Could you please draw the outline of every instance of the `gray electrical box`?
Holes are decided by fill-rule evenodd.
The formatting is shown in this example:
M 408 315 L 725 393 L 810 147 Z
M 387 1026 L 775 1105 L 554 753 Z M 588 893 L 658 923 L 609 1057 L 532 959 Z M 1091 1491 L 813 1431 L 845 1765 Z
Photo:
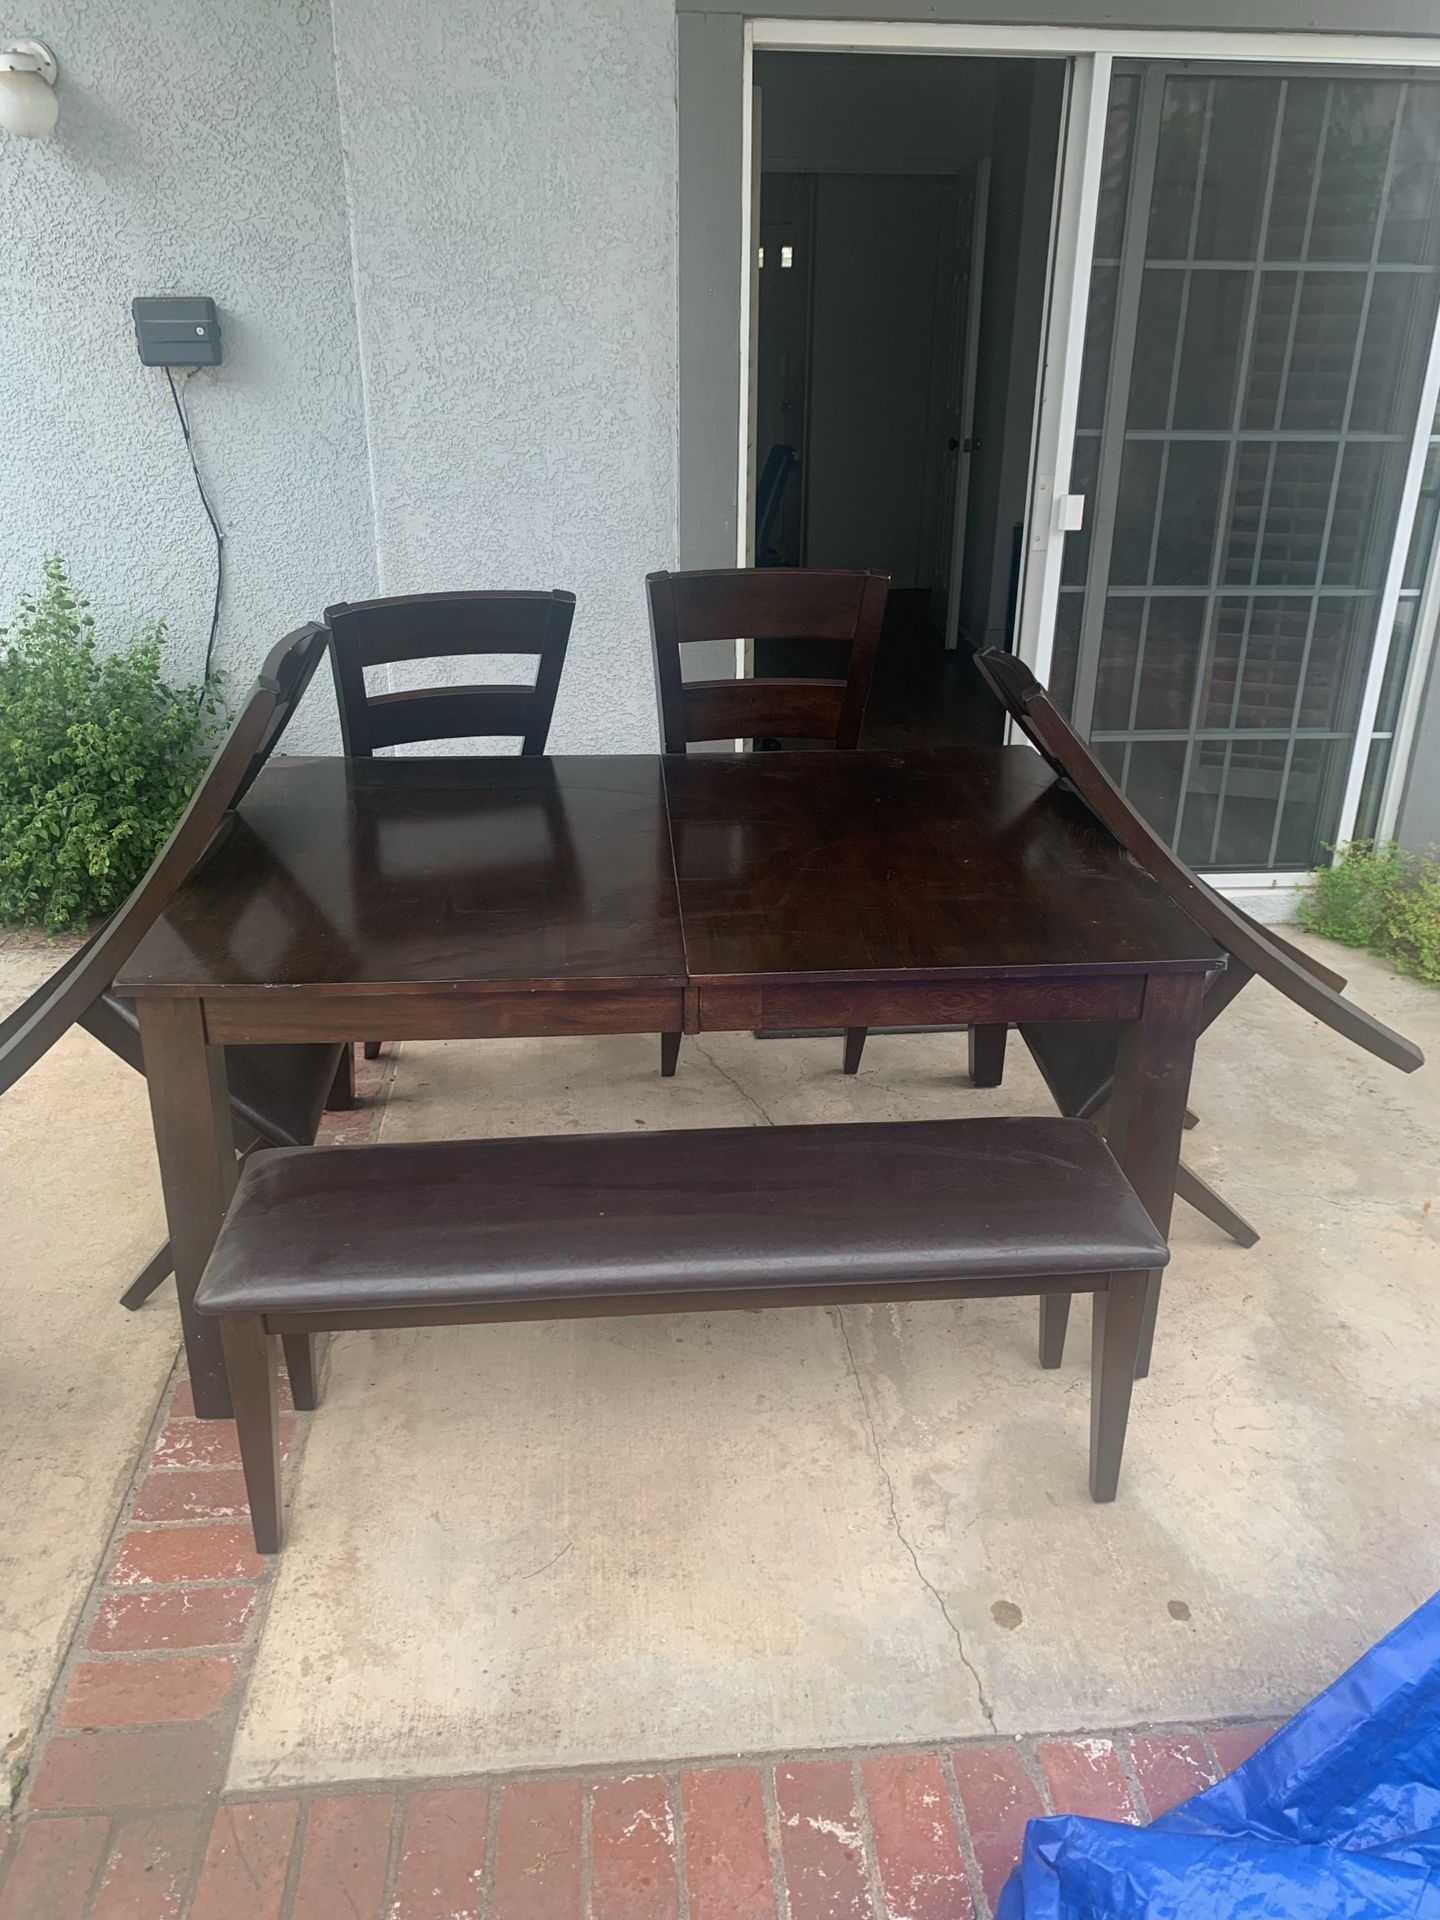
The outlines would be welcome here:
M 150 366 L 188 367 L 220 364 L 222 358 L 221 331 L 214 301 L 204 297 L 136 297 L 131 303 L 140 360 Z

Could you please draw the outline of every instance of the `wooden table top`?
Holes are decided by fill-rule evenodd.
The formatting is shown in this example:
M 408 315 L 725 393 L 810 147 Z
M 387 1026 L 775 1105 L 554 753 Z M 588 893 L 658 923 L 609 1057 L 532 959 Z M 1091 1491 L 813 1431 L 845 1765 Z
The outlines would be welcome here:
M 1123 852 L 1033 750 L 1017 745 L 821 754 L 787 753 L 667 758 L 665 774 L 688 970 L 692 979 L 816 980 L 889 978 L 910 973 L 1055 977 L 1212 968 L 1218 949 Z
M 214 994 L 261 985 L 402 993 L 451 984 L 589 987 L 640 982 L 683 986 L 686 977 L 659 757 L 653 756 L 277 759 L 260 772 L 228 837 L 184 885 L 122 971 L 116 990 L 132 997 Z
M 257 779 L 228 834 L 186 883 L 122 971 L 117 990 L 134 997 L 252 993 L 261 986 L 341 993 L 433 993 L 437 988 L 655 986 L 716 979 L 894 978 L 912 973 L 1062 977 L 1214 968 L 1216 946 L 1131 863 L 1027 746 L 916 751 L 726 755 L 274 760 Z

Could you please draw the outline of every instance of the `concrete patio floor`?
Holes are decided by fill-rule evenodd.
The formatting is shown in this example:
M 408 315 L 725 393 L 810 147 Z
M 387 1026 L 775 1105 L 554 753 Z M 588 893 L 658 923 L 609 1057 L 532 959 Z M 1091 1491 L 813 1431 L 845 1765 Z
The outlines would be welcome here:
M 1137 1394 L 1120 1500 L 1097 1510 L 1085 1487 L 1088 1327 L 1079 1313 L 1062 1374 L 1037 1369 L 1033 1303 L 847 1309 L 354 1336 L 335 1344 L 327 1393 L 297 1475 L 290 1534 L 230 1764 L 232 1789 L 459 1771 L 592 1764 L 749 1750 L 836 1747 L 1288 1711 L 1440 1583 L 1440 1230 L 1431 1209 L 1440 1157 L 1436 1068 L 1407 1079 L 1357 1053 L 1256 985 L 1203 1044 L 1187 1154 L 1263 1231 L 1247 1253 L 1181 1207 L 1154 1375 Z M 661 1082 L 653 1039 L 411 1046 L 402 1053 L 384 1138 L 1047 1110 L 1045 1092 L 1018 1042 L 999 1095 L 968 1088 L 961 1036 L 872 1038 L 859 1080 L 841 1078 L 838 1041 L 767 1042 L 736 1034 L 686 1042 L 677 1080 Z M 1363 1002 L 1440 1056 L 1440 996 L 1352 953 L 1331 953 Z
M 1440 1236 L 1431 1206 L 1440 1158 L 1440 1082 L 1434 1065 L 1407 1079 L 1358 1054 L 1255 985 L 1203 1043 L 1186 1154 L 1264 1233 L 1248 1254 L 1180 1208 L 1154 1376 L 1137 1391 L 1120 1500 L 1097 1510 L 1085 1492 L 1087 1326 L 1079 1312 L 1061 1374 L 1037 1369 L 1033 1304 L 850 1309 L 357 1336 L 333 1344 L 326 1397 L 290 1467 L 291 1527 L 254 1658 L 221 1711 L 231 1790 L 863 1746 L 1285 1714 L 1440 1583 Z M 7 1265 L 24 1341 L 6 1346 L 4 1539 L 10 1567 L 0 1641 L 9 1731 L 73 1722 L 55 1682 L 174 1354 L 174 1310 L 163 1296 L 132 1318 L 112 1301 L 158 1234 L 141 1083 L 76 1034 L 4 1103 Z M 1046 1110 L 1046 1096 L 1017 1042 L 1002 1091 L 977 1095 L 964 1080 L 962 1036 L 872 1038 L 858 1081 L 839 1075 L 839 1041 L 759 1043 L 742 1034 L 686 1042 L 677 1080 L 661 1082 L 653 1039 L 406 1047 L 382 1119 L 384 1137 Z M 1440 994 L 1307 937 L 1351 978 L 1356 998 L 1440 1056 Z M 171 1578 L 218 1605 L 223 1574 L 127 1573 L 126 1540 L 163 1541 L 164 1533 L 129 1534 L 83 1616 L 91 1652 L 115 1649 L 126 1580 L 161 1614 Z M 225 1514 L 218 1452 L 210 1507 L 133 1517 L 210 1521 Z
M 175 1354 L 179 1322 L 170 1288 L 142 1316 L 127 1315 L 117 1297 L 166 1236 L 144 1080 L 77 1028 L 0 1101 L 0 1265 L 4 1278 L 4 1329 L 0 1344 L 0 1736 L 7 1769 L 0 1776 L 0 1809 L 7 1805 L 9 1764 L 22 1761 L 33 1740 L 67 1645 L 105 1548 Z M 14 943 L 0 951 L 0 1015 L 7 1013 L 52 972 L 60 956 L 52 946 Z

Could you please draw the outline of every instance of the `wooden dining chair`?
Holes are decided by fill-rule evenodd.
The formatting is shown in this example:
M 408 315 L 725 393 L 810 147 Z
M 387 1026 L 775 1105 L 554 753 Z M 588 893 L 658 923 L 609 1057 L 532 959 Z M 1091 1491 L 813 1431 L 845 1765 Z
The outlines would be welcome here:
M 1001 650 L 990 648 L 977 656 L 980 672 L 1026 737 L 1115 840 L 1227 954 L 1227 966 L 1213 976 L 1205 995 L 1201 1027 L 1208 1027 L 1253 977 L 1261 977 L 1313 1017 L 1374 1056 L 1408 1073 L 1424 1063 L 1420 1049 L 1343 996 L 1345 979 L 1284 939 L 1274 928 L 1260 924 L 1194 873 L 1147 824 L 1023 662 Z M 1019 1030 L 1063 1113 L 1104 1123 L 1112 1092 L 1120 1028 L 1097 1023 L 1022 1024 Z M 1177 1173 L 1176 1193 L 1243 1246 L 1254 1245 L 1259 1233 L 1183 1161 Z
M 73 1026 L 79 1024 L 138 1072 L 145 1069 L 134 1006 L 112 993 L 113 978 L 163 912 L 180 884 L 224 839 L 235 818 L 234 808 L 274 749 L 326 649 L 327 633 L 314 623 L 287 637 L 274 649 L 176 825 L 139 884 L 115 914 L 34 993 L 0 1024 L 0 1095 L 9 1090 Z M 227 1047 L 226 1062 L 235 1145 L 242 1155 L 257 1145 L 310 1145 L 325 1107 L 351 1105 L 350 1050 L 342 1044 Z M 122 1297 L 126 1307 L 137 1308 L 174 1268 L 168 1243 L 155 1254 Z
M 737 739 L 822 741 L 841 751 L 857 747 L 886 613 L 890 575 L 876 570 L 758 568 L 649 574 L 646 582 L 662 747 L 666 753 L 685 753 L 692 744 Z M 845 675 L 833 678 L 754 677 L 686 680 L 682 652 L 694 643 L 769 640 L 849 643 Z M 845 1030 L 844 1072 L 857 1073 L 867 1029 Z M 681 1035 L 662 1034 L 662 1075 L 675 1073 Z
M 556 591 L 462 591 L 393 596 L 331 606 L 325 612 L 345 756 L 366 758 L 382 748 L 473 738 L 518 738 L 522 755 L 544 754 L 566 655 L 575 606 L 573 593 Z M 365 682 L 368 668 L 469 655 L 535 656 L 534 681 L 455 685 L 372 693 Z M 381 1042 L 365 1041 L 365 1058 L 377 1058 Z

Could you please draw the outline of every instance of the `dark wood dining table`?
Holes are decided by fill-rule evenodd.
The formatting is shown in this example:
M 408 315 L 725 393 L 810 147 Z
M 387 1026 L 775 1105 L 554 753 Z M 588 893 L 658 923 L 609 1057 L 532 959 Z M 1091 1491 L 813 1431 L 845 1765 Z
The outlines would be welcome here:
M 237 1176 L 225 1087 L 225 1045 L 323 1040 L 472 1038 L 1086 1020 L 1124 1023 L 1107 1137 L 1158 1227 L 1167 1232 L 1204 982 L 1224 956 L 1127 856 L 1028 745 L 885 752 L 273 760 L 122 972 L 116 990 L 137 1003 L 196 1414 L 223 1418 L 231 1411 L 217 1332 L 191 1305 Z

